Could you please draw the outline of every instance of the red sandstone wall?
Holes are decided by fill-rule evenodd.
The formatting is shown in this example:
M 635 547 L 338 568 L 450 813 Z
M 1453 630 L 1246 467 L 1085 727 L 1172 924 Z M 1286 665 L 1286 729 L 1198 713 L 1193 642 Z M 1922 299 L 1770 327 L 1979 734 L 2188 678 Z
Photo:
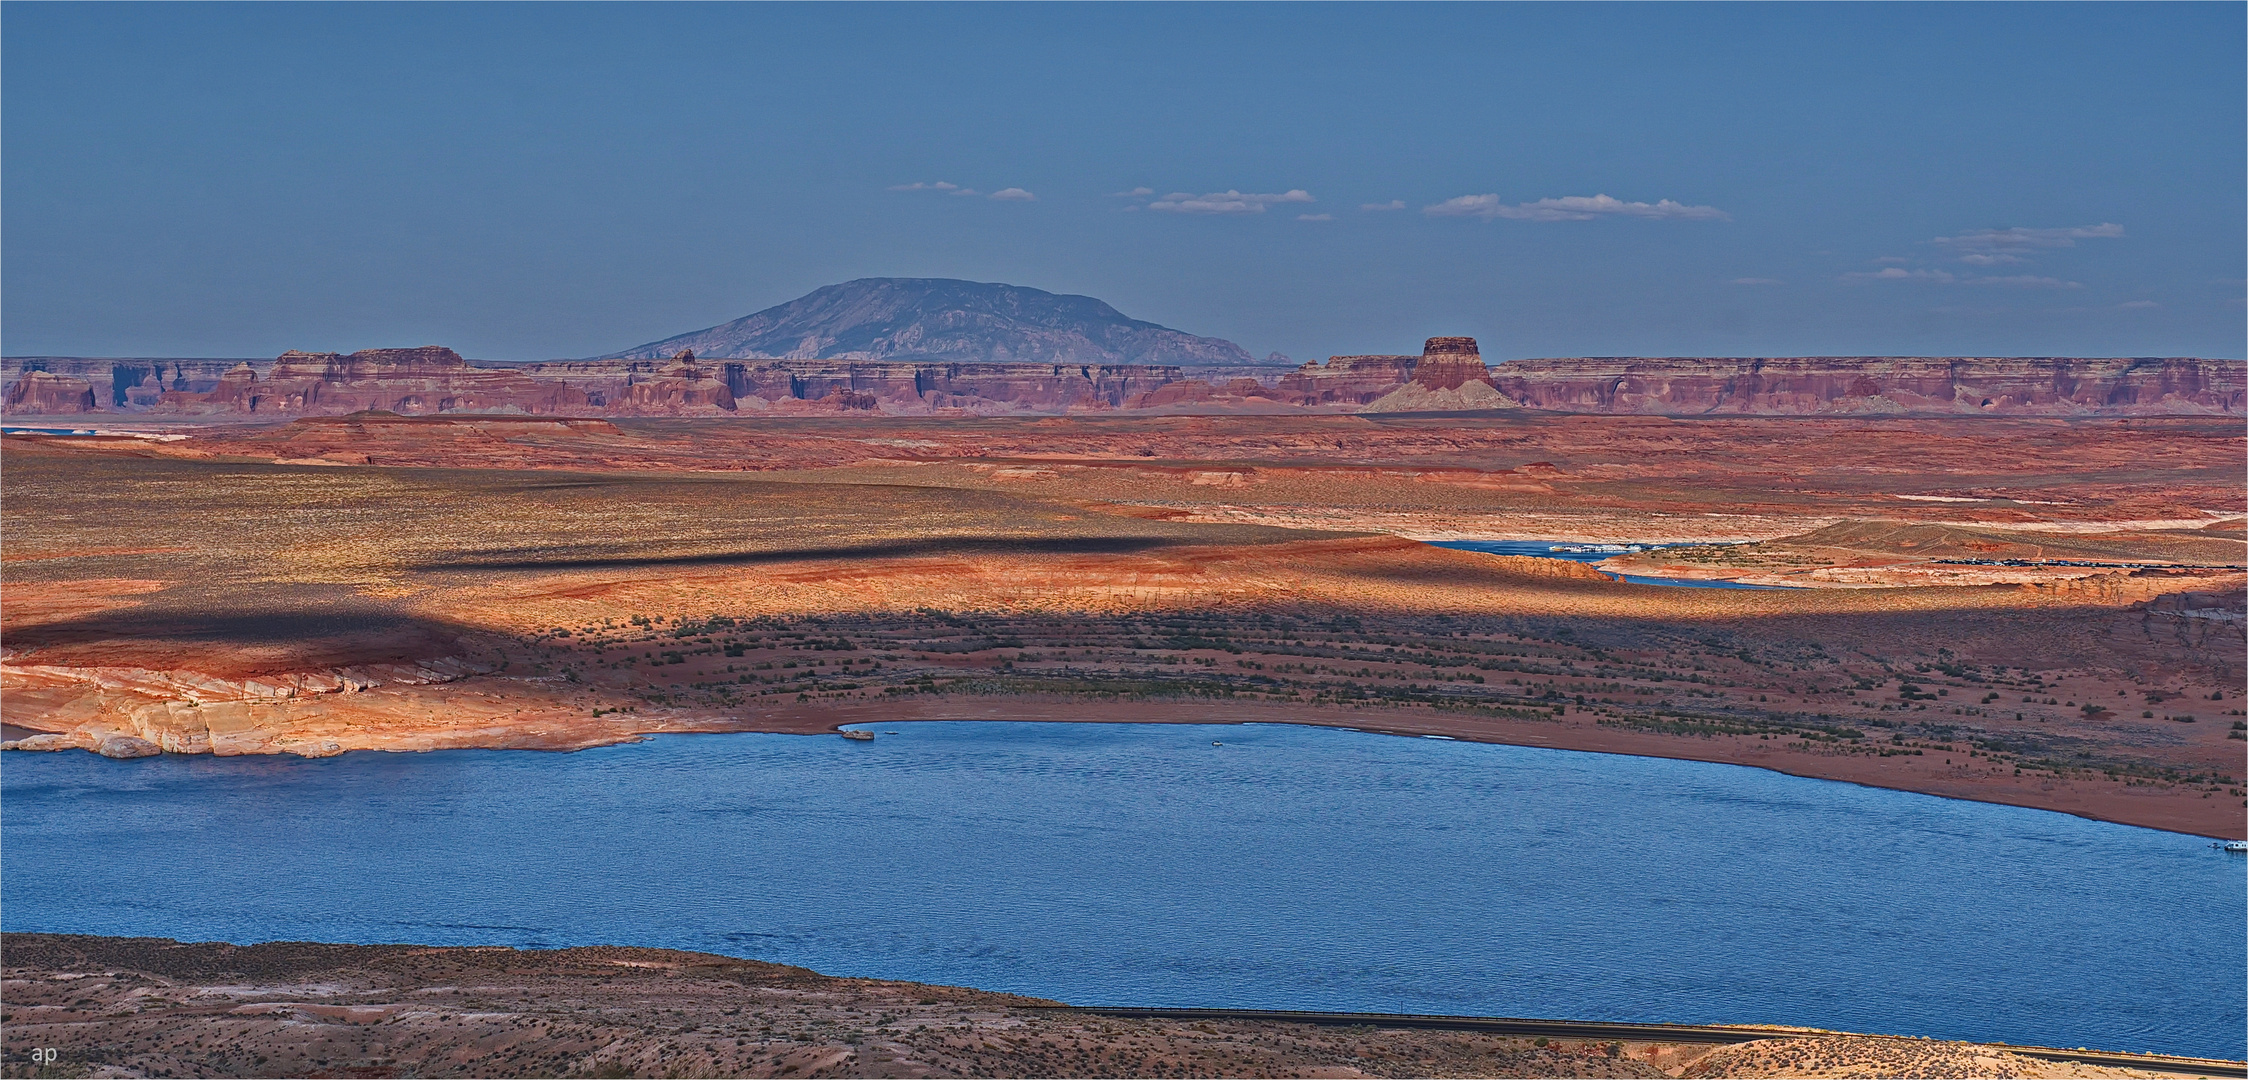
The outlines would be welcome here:
M 755 410 L 924 413 L 936 410 L 1053 413 L 1075 410 L 1259 407 L 1352 412 L 1414 381 L 1441 392 L 1481 379 L 1529 408 L 1566 412 L 1669 414 L 1827 414 L 1984 413 L 2016 415 L 2241 414 L 2248 411 L 2248 375 L 2241 361 L 2192 358 L 1969 358 L 1965 357 L 1601 358 L 1515 360 L 1486 368 L 1471 338 L 1435 338 L 1421 355 L 1341 356 L 1290 371 L 1268 386 L 1236 377 L 1224 383 L 1197 370 L 1163 366 L 815 360 L 578 361 L 481 368 L 440 347 L 315 354 L 293 352 L 222 371 L 212 362 L 36 358 L 12 375 L 0 404 L 10 416 L 113 412 L 184 416 L 338 415 L 369 409 L 402 413 L 479 412 L 545 415 L 730 415 Z

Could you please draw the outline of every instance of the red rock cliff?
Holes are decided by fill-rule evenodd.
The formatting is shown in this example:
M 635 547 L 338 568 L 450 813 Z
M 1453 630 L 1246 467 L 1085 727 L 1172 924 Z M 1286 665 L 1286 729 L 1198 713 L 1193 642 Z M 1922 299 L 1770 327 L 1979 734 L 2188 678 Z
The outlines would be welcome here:
M 24 373 L 8 386 L 4 402 L 5 411 L 11 414 L 34 415 L 74 414 L 95 411 L 98 405 L 93 385 L 86 379 L 39 370 Z
M 1480 356 L 1477 340 L 1471 337 L 1437 337 L 1426 340 L 1423 353 L 1413 371 L 1413 381 L 1432 390 L 1454 390 L 1472 381 L 1490 382 L 1490 372 Z
M 460 412 L 547 415 L 717 415 L 835 411 L 1029 413 L 1119 409 L 1242 408 L 1355 412 L 1391 397 L 1390 406 L 1415 410 L 1514 405 L 1561 412 L 1671 414 L 1841 414 L 1964 413 L 2020 415 L 2241 414 L 2248 411 L 2248 376 L 2241 361 L 2192 358 L 2041 358 L 1887 357 L 1530 359 L 1485 366 L 1473 338 L 1431 338 L 1423 354 L 1342 356 L 1290 370 L 1270 386 L 1223 381 L 1209 370 L 1171 366 L 907 361 L 705 359 L 569 361 L 520 365 L 472 364 L 444 348 L 377 349 L 348 354 L 290 352 L 270 361 L 148 360 L 41 357 L 16 360 L 4 396 L 5 412 L 17 415 L 116 412 L 158 415 L 339 415 L 371 409 L 413 415 Z M 1479 382 L 1495 387 L 1498 399 L 1469 388 Z
M 1781 414 L 1824 413 L 1981 413 L 2050 415 L 2195 413 L 2240 414 L 2248 404 L 2242 361 L 2178 358 L 1802 357 L 1790 358 L 1629 358 L 1515 359 L 1492 369 L 1493 385 L 1528 407 L 1570 412 L 1679 414 L 1722 413 Z

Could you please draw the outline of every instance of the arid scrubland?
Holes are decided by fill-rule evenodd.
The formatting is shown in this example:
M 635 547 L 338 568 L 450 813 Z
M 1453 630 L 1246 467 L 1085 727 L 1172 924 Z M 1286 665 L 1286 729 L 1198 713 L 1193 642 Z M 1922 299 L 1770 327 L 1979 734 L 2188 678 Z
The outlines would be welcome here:
M 361 416 L 261 426 L 166 429 L 178 439 L 11 436 L 5 442 L 5 719 L 19 748 L 85 747 L 114 755 L 596 746 L 659 731 L 827 731 L 842 723 L 952 717 L 1093 720 L 1277 720 L 1723 761 L 2215 835 L 2236 835 L 2242 815 L 2242 474 L 2237 426 L 2222 418 L 2061 420 L 1604 417 L 1514 414 L 1470 417 L 1073 417 L 1007 420 L 575 421 Z M 1630 573 L 1779 579 L 1822 587 L 1759 591 L 1622 584 L 1593 566 L 1429 547 L 1444 537 L 1734 543 L 1625 555 Z
M 2192 1062 L 2150 1058 L 2125 1067 L 2034 1058 L 1997 1045 L 1776 1030 L 1733 1043 L 1571 1038 L 1373 1026 L 1325 1026 L 1267 1021 L 1131 1018 L 1062 1011 L 1034 998 L 943 986 L 824 976 L 804 969 L 700 953 L 618 946 L 532 951 L 508 948 L 278 943 L 244 946 L 151 939 L 9 934 L 0 1017 L 11 1033 L 0 1076 L 120 1075 L 195 1077 L 377 1076 L 984 1077 L 1561 1077 L 1836 1076 L 2132 1077 L 2196 1075 Z M 31 1062 L 30 1047 L 53 1048 L 52 1062 Z

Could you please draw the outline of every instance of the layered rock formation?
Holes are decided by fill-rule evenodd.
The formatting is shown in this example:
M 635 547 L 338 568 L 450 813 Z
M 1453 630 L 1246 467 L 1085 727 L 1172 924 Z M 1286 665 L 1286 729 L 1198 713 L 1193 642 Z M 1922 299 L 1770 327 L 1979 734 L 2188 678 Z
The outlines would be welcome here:
M 4 394 L 9 415 L 144 414 L 154 416 L 267 416 L 338 415 L 374 409 L 408 415 L 475 413 L 550 415 L 707 416 L 775 410 L 785 413 L 867 412 L 922 414 L 949 411 L 980 413 L 1053 413 L 1124 408 L 1158 388 L 1180 383 L 1185 373 L 1176 366 L 1006 363 L 975 364 L 829 360 L 704 360 L 685 349 L 668 361 L 571 361 L 514 365 L 474 366 L 447 349 L 365 350 L 348 356 L 292 352 L 267 362 L 236 361 L 218 373 L 191 380 L 163 377 L 154 361 L 80 362 L 84 375 L 19 369 Z M 114 367 L 122 391 L 107 399 L 97 389 Z
M 1323 364 L 1307 362 L 1277 381 L 1274 388 L 1288 402 L 1306 407 L 1333 406 L 1349 407 L 1370 404 L 1410 381 L 1420 357 L 1400 355 L 1350 355 L 1332 357 Z
M 1195 369 L 1175 365 L 819 359 L 709 359 L 681 349 L 666 360 L 563 361 L 526 364 L 471 363 L 446 348 L 378 349 L 349 354 L 290 352 L 272 361 L 27 358 L 10 362 L 2 402 L 8 415 L 301 416 L 384 410 L 409 415 L 464 413 L 551 415 L 716 416 L 748 412 L 926 414 L 951 412 L 1055 414 L 1085 410 L 1391 412 L 1452 411 L 1523 407 L 1559 412 L 1667 415 L 1739 414 L 2238 415 L 2248 411 L 2248 376 L 2241 361 L 2192 358 L 2133 359 L 1840 357 L 1753 359 L 1679 358 L 1531 359 L 1485 366 L 1472 338 L 1434 338 L 1422 355 L 1342 355 L 1277 375 L 1253 365 Z
M 1424 342 L 1424 351 L 1414 369 L 1414 382 L 1433 390 L 1456 390 L 1470 382 L 1489 382 L 1490 371 L 1480 356 L 1478 344 L 1473 337 L 1433 337 Z
M 209 392 L 226 372 L 245 362 L 270 367 L 271 360 L 250 361 L 239 358 L 104 358 L 29 356 L 9 359 L 0 369 L 0 382 L 7 389 L 0 393 L 8 413 L 56 415 L 83 411 L 136 410 L 154 406 L 164 391 Z M 95 394 L 91 404 L 76 398 L 77 386 L 62 380 L 83 382 Z M 25 379 L 36 372 L 50 377 L 25 385 Z
M 601 403 L 564 383 L 527 377 L 516 372 L 473 367 L 450 349 L 427 345 L 421 348 L 364 350 L 352 354 L 288 352 L 269 362 L 234 361 L 214 374 L 218 361 L 126 360 L 83 362 L 71 366 L 84 374 L 58 375 L 52 357 L 23 362 L 41 367 L 25 371 L 8 387 L 6 412 L 19 415 L 82 412 L 124 412 L 168 416 L 257 415 L 335 415 L 372 409 L 410 415 L 447 412 L 554 413 L 583 412 Z M 109 383 L 111 394 L 96 393 L 97 383 Z
M 890 412 L 921 412 L 950 409 L 984 412 L 1028 411 L 1057 412 L 1079 409 L 1115 409 L 1160 386 L 1180 381 L 1183 372 L 1178 367 L 1139 365 L 780 361 L 772 362 L 728 362 L 724 375 L 737 394 L 758 397 L 769 403 L 814 402 L 845 394 L 844 407 L 875 408 Z
M 1519 404 L 1492 387 L 1489 369 L 1482 360 L 1475 339 L 1467 337 L 1440 337 L 1427 340 L 1423 353 L 1413 368 L 1413 380 L 1364 407 L 1365 412 L 1451 412 L 1511 408 Z
M 93 412 L 99 407 L 92 383 L 83 378 L 52 373 L 44 370 L 26 371 L 9 385 L 4 400 L 6 412 L 20 414 L 61 415 Z
M 1274 389 L 1280 399 L 1305 408 L 1336 408 L 1342 411 L 1393 412 L 1470 411 L 1513 407 L 1517 403 L 1492 387 L 1491 372 L 1481 358 L 1476 340 L 1470 337 L 1439 337 L 1427 339 L 1422 355 L 1381 355 L 1337 356 L 1322 364 L 1307 363 L 1276 382 Z
M 1735 413 L 1985 413 L 2046 415 L 2241 413 L 2248 404 L 2248 366 L 2237 360 L 2186 358 L 1799 357 L 1795 358 L 1627 358 L 1521 359 L 1500 365 L 1490 380 L 1499 390 L 1533 408 L 1567 412 L 1672 414 Z
M 1432 390 L 1416 379 L 1360 410 L 1367 413 L 1456 412 L 1516 408 L 1519 404 L 1493 388 L 1489 382 L 1480 380 L 1467 382 L 1456 388 Z
M 943 279 L 868 278 L 824 287 L 796 300 L 717 326 L 611 354 L 605 359 L 653 359 L 690 349 L 706 357 L 754 359 L 920 360 L 976 363 L 1041 362 L 1065 366 L 1132 364 L 1247 364 L 1254 359 L 1238 345 L 1128 318 L 1098 299 L 1002 284 Z

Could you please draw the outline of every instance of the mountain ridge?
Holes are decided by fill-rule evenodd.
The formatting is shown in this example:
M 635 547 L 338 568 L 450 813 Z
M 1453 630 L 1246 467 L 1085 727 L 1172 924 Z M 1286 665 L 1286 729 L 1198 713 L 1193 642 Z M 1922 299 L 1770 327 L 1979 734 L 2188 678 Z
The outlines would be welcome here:
M 1006 284 L 943 278 L 862 278 L 822 287 L 796 299 L 729 322 L 592 358 L 599 360 L 665 359 L 687 350 L 710 359 L 819 359 L 986 363 L 1029 362 L 1068 364 L 1247 365 L 1256 360 L 1240 345 L 1128 317 L 1099 299 Z

